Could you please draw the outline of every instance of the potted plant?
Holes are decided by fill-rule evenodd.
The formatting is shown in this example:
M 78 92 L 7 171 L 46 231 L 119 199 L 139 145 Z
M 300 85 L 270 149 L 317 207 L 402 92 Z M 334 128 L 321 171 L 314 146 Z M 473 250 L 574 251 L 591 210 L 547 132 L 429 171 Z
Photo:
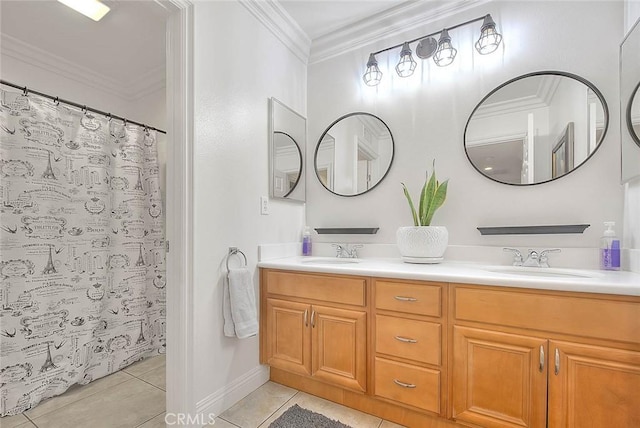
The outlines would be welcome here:
M 396 235 L 398 248 L 404 261 L 411 263 L 437 263 L 443 260 L 443 256 L 448 244 L 448 230 L 443 226 L 431 226 L 431 222 L 435 213 L 444 203 L 446 199 L 448 179 L 441 183 L 437 180 L 434 159 L 432 175 L 427 174 L 420 196 L 419 205 L 417 212 L 405 183 L 401 183 L 413 217 L 414 226 L 404 227 L 399 228 Z

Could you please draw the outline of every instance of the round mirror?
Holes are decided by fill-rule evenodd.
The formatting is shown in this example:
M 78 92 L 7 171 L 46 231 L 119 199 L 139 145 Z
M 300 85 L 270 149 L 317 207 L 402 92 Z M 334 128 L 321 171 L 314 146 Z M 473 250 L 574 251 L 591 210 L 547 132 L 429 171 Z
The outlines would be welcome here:
M 640 82 L 635 88 L 634 92 L 629 101 L 627 109 L 627 123 L 628 129 L 632 137 L 636 144 L 640 146 Z
M 316 174 L 323 186 L 333 193 L 342 196 L 354 196 L 362 194 L 372 189 L 381 182 L 389 171 L 394 155 L 394 143 L 392 134 L 387 125 L 380 119 L 372 114 L 359 112 L 349 114 L 341 117 L 332 123 L 323 133 L 316 148 L 314 163 Z
M 280 131 L 273 132 L 273 181 L 273 190 L 274 196 L 285 198 L 294 190 L 300 179 L 302 170 L 302 156 L 300 148 L 296 141 L 289 135 Z
M 465 128 L 464 143 L 467 156 L 474 167 L 484 176 L 498 182 L 515 185 L 530 185 L 544 183 L 568 174 L 587 161 L 597 149 L 604 138 L 608 125 L 608 109 L 602 94 L 590 83 L 581 77 L 564 72 L 546 71 L 528 74 L 508 81 L 492 91 L 473 110 Z

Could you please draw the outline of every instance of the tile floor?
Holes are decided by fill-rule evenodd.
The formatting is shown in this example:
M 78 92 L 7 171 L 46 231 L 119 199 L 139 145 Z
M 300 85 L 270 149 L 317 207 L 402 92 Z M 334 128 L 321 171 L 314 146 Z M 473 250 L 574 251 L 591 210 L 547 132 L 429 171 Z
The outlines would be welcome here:
M 101 428 L 164 428 L 165 402 L 165 358 L 161 356 L 147 359 L 129 366 L 121 371 L 86 385 L 72 387 L 65 394 L 46 400 L 24 414 L 0 419 L 0 428 L 78 428 L 82 427 Z M 340 421 L 354 428 L 400 428 L 399 425 L 269 381 L 216 418 L 214 426 L 218 428 L 265 428 L 294 404 Z
M 165 377 L 165 356 L 157 356 L 140 361 L 120 371 L 83 386 L 75 385 L 62 395 L 45 400 L 34 408 L 20 415 L 0 418 L 0 428 L 79 428 L 83 427 L 100 428 L 147 428 L 164 427 L 165 395 L 166 386 Z

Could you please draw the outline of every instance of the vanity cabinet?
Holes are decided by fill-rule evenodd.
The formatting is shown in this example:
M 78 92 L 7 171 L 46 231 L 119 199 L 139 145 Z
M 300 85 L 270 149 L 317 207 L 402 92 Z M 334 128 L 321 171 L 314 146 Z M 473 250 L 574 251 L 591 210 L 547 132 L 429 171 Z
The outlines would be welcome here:
M 272 367 L 307 376 L 338 386 L 362 392 L 366 391 L 367 383 L 367 313 L 365 309 L 365 280 L 278 272 L 268 272 L 265 290 L 267 294 L 265 323 L 266 333 L 264 338 L 265 362 Z M 360 308 L 347 308 L 344 302 Z
M 452 366 L 453 378 L 452 382 L 454 417 L 458 422 L 465 422 L 484 427 L 544 427 L 546 423 L 547 389 L 546 356 L 548 352 L 547 340 L 539 337 L 509 334 L 488 330 L 453 326 L 453 337 L 454 359 Z
M 452 285 L 451 293 L 454 322 L 453 330 L 452 375 L 453 418 L 459 423 L 485 427 L 547 427 L 565 427 L 623 427 L 640 426 L 640 350 L 640 300 L 612 296 L 516 289 L 499 289 L 479 286 Z
M 640 427 L 640 297 L 544 290 L 529 288 L 462 284 L 261 269 L 261 363 L 270 365 L 272 380 L 411 428 L 444 426 L 455 422 L 459 426 L 482 427 L 583 428 Z
M 447 284 L 431 282 L 418 282 L 375 279 L 373 283 L 375 307 L 374 378 L 374 395 L 403 406 L 410 406 L 439 415 L 444 413 L 443 399 L 446 381 L 446 373 L 443 369 L 443 333 L 446 329 L 443 316 L 443 292 Z
M 550 341 L 550 348 L 553 353 L 549 360 L 554 362 L 549 367 L 549 427 L 640 427 L 640 352 L 629 351 L 605 347 L 558 341 Z

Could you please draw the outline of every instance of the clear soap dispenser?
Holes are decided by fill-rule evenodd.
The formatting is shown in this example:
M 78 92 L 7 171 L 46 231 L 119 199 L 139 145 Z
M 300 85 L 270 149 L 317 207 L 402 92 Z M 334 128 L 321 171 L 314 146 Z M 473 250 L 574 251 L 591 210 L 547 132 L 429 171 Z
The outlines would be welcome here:
M 617 238 L 614 230 L 615 222 L 604 222 L 606 229 L 601 240 L 600 253 L 600 267 L 604 270 L 620 270 L 620 240 Z

